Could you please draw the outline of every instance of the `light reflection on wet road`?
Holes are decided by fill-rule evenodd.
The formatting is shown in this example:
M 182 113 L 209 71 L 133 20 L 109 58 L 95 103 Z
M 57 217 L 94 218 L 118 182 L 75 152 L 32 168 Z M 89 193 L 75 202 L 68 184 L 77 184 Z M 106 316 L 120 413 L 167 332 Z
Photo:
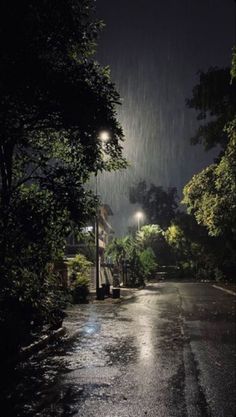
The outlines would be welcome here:
M 137 292 L 135 299 L 117 304 L 106 302 L 79 306 L 71 309 L 65 323 L 70 334 L 75 334 L 75 338 L 54 345 L 46 351 L 24 363 L 4 383 L 8 388 L 8 399 L 5 403 L 4 417 L 23 417 L 27 416 L 44 417 L 67 417 L 71 416 L 86 417 L 186 417 L 235 417 L 236 412 L 235 399 L 236 389 L 235 366 L 235 297 L 203 284 L 187 284 L 165 283 L 149 285 L 146 289 Z

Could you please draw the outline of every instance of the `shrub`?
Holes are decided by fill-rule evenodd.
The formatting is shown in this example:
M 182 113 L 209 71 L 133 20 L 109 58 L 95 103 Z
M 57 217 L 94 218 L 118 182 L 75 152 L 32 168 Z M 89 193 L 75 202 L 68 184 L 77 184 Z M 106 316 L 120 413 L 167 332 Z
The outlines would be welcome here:
M 20 268 L 16 269 L 12 268 L 12 270 L 5 273 L 0 286 L 0 327 L 1 341 L 0 352 L 10 354 L 18 350 L 21 345 L 31 343 L 35 337 L 42 331 L 42 328 L 48 329 L 49 328 L 54 329 L 60 327 L 65 314 L 61 309 L 63 306 L 63 297 L 64 293 L 58 284 L 58 277 L 46 270 L 41 276 L 24 268 Z
M 86 302 L 89 292 L 89 279 L 85 277 L 80 277 L 76 279 L 76 284 L 73 289 L 72 292 L 73 299 L 74 303 L 79 303 Z
M 75 303 L 85 302 L 89 293 L 90 271 L 92 264 L 85 256 L 81 254 L 77 254 L 76 257 L 69 261 L 68 262 L 69 272 L 69 276 L 71 284 L 72 293 L 73 299 Z
M 151 278 L 152 274 L 156 272 L 157 266 L 156 258 L 154 252 L 151 248 L 147 248 L 141 252 L 139 256 L 141 263 L 143 271 L 144 277 L 147 279 Z

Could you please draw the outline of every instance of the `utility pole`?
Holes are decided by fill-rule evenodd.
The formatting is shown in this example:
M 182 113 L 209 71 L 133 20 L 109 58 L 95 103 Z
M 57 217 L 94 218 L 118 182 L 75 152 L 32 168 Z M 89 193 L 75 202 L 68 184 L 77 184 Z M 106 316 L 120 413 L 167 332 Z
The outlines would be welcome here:
M 103 294 L 101 289 L 100 288 L 100 272 L 99 251 L 99 208 L 98 206 L 96 211 L 95 226 L 95 253 L 96 261 L 95 265 L 96 269 L 96 297 L 99 301 L 104 299 L 104 294 Z M 109 132 L 105 130 L 101 131 L 98 137 L 102 144 L 106 143 L 110 138 Z M 95 193 L 98 201 L 98 179 L 97 174 L 98 176 L 98 170 L 95 176 L 95 188 L 96 186 Z
M 96 274 L 96 298 L 99 299 L 100 294 L 99 290 L 100 284 L 99 280 L 100 274 L 99 254 L 99 208 L 98 206 L 96 210 L 95 223 L 95 256 L 96 260 L 95 264 Z M 96 196 L 98 199 L 98 182 L 97 175 L 96 173 L 95 180 L 96 192 Z

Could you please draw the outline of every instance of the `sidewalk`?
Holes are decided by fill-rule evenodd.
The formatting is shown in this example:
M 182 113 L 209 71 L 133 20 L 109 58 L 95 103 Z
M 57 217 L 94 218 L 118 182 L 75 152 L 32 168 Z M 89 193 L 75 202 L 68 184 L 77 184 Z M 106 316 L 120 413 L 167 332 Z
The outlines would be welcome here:
M 22 347 L 17 355 L 9 360 L 9 363 L 17 362 L 25 359 L 35 353 L 39 351 L 44 349 L 49 344 L 57 339 L 66 340 L 72 339 L 78 335 L 81 331 L 81 326 L 82 324 L 78 318 L 81 315 L 74 312 L 81 310 L 79 309 L 83 304 L 76 304 L 67 308 L 67 316 L 63 321 L 63 327 L 51 331 L 46 334 L 41 334 L 32 344 Z M 89 303 L 95 304 L 101 304 L 101 305 L 114 303 L 115 304 L 119 303 L 126 300 L 133 298 L 138 289 L 134 288 L 124 288 L 120 287 L 120 293 L 121 295 L 119 299 L 113 299 L 111 290 L 111 296 L 107 297 L 103 300 L 96 300 L 96 291 L 90 292 L 89 299 Z M 74 322 L 75 317 L 78 324 L 77 328 L 75 331 Z

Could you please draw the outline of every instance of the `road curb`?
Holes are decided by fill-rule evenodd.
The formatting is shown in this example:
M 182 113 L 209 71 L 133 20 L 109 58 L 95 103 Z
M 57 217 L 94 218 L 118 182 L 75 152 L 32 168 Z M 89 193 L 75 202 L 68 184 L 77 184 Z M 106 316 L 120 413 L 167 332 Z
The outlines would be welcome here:
M 32 355 L 47 347 L 52 341 L 56 340 L 66 334 L 66 327 L 62 327 L 49 333 L 41 337 L 30 345 L 22 347 L 14 356 L 8 358 L 5 362 L 4 366 L 13 366 L 28 358 Z
M 62 336 L 66 333 L 66 331 L 65 327 L 60 327 L 60 328 L 53 331 L 48 334 L 41 337 L 40 339 L 25 347 L 22 347 L 19 353 L 20 359 L 27 357 L 33 353 L 37 352 L 44 348 L 51 342 Z
M 220 290 L 230 294 L 236 296 L 236 292 L 235 292 L 231 290 L 229 290 L 220 286 L 216 285 L 213 285 L 213 287 Z

